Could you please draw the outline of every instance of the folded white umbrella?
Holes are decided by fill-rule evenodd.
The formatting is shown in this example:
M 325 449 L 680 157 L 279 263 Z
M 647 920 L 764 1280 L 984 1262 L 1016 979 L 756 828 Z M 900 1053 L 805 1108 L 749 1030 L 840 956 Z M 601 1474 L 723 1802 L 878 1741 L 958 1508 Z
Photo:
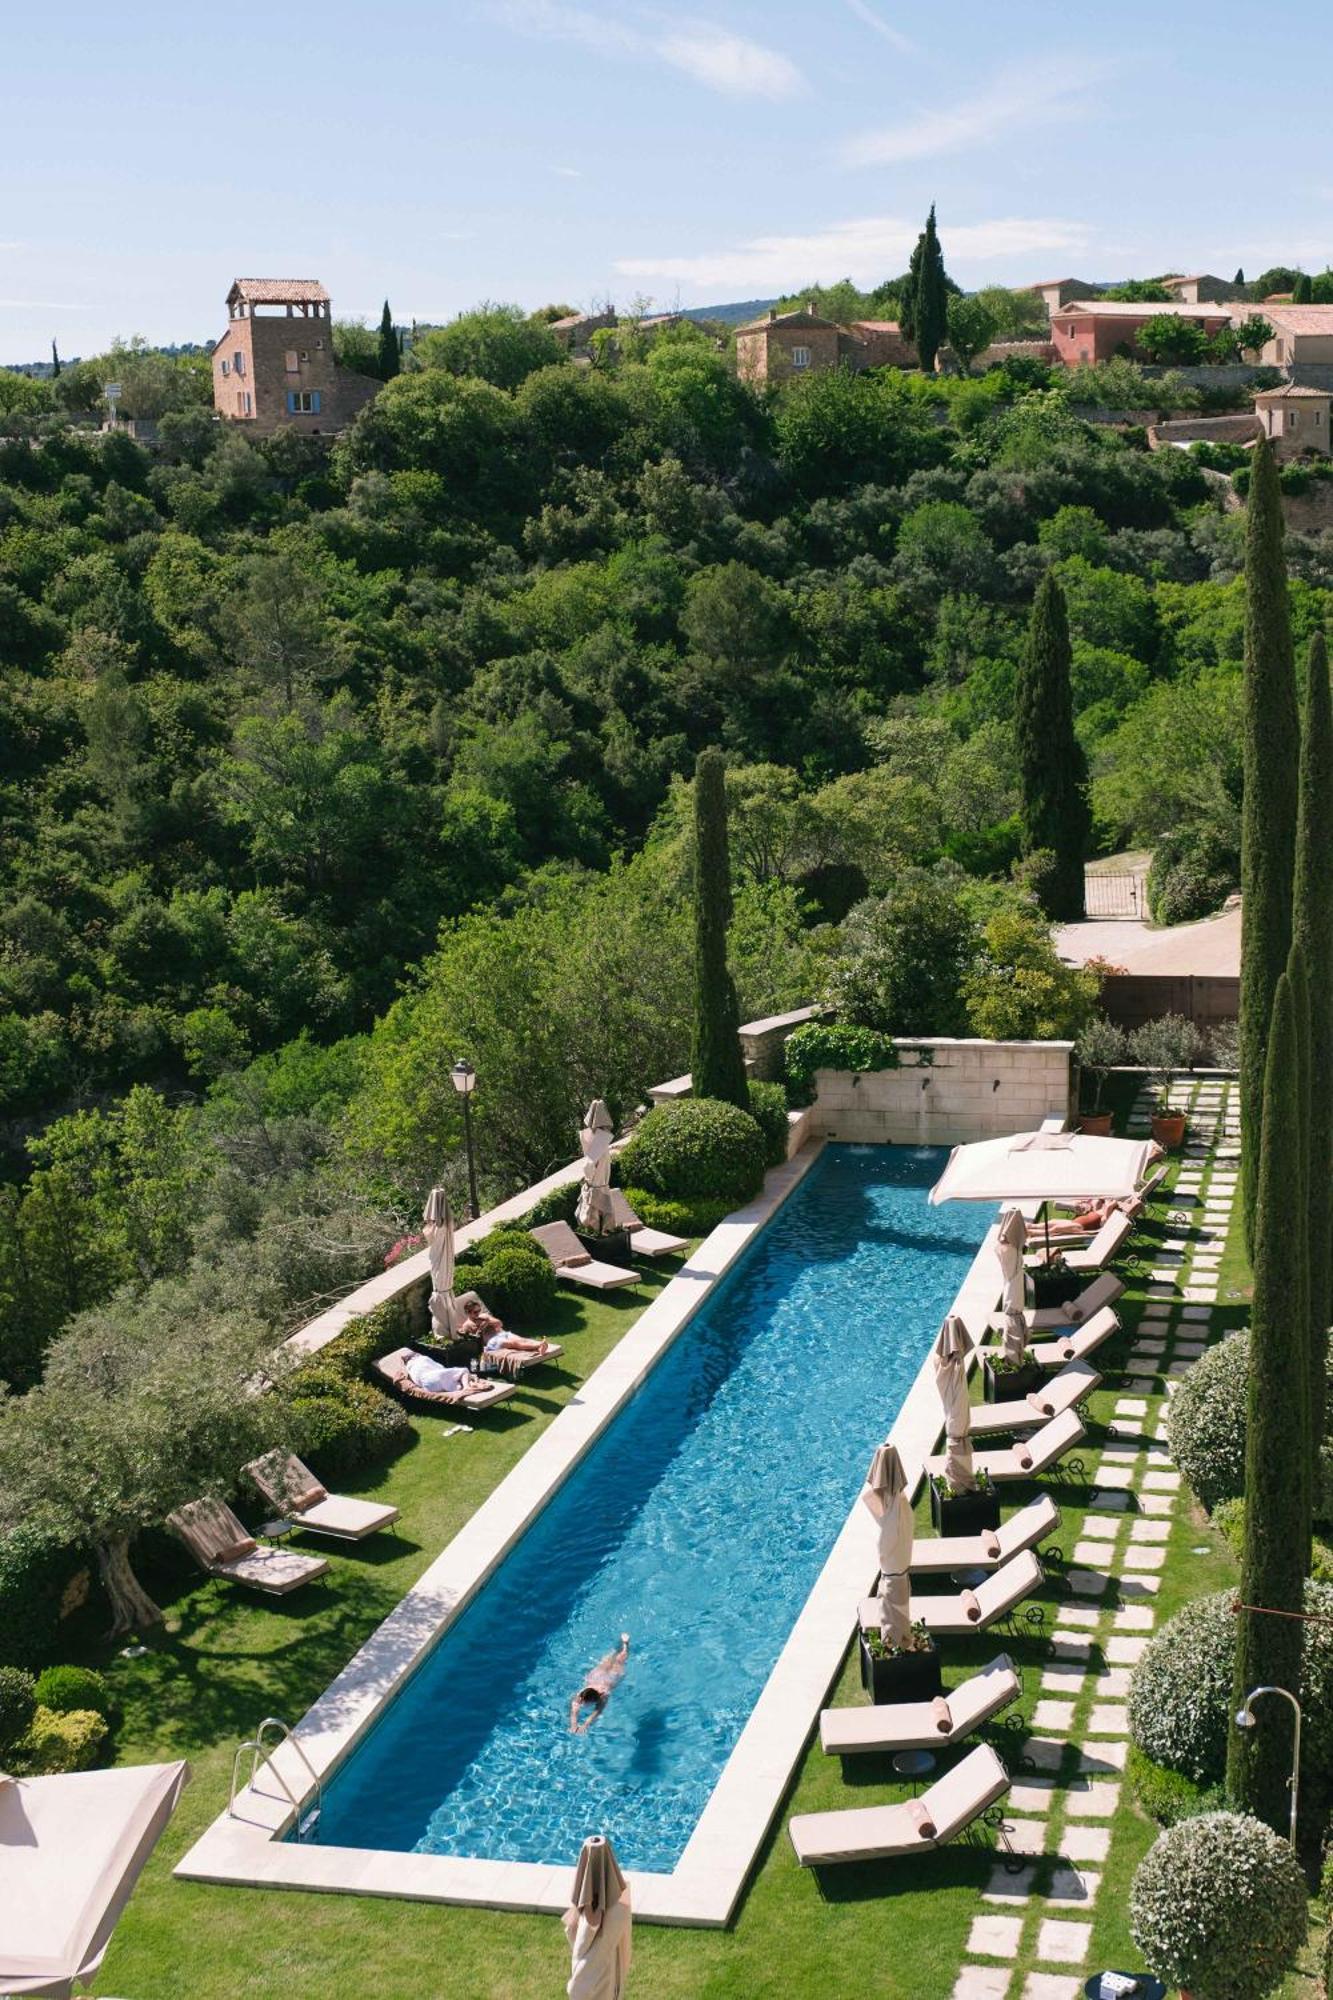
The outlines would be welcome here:
M 423 1234 L 427 1242 L 432 1285 L 429 1301 L 433 1336 L 438 1343 L 448 1342 L 455 1331 L 456 1305 L 452 1289 L 455 1265 L 455 1252 L 452 1217 L 444 1188 L 436 1187 L 429 1192 L 423 1212 Z
M 190 1776 L 185 1762 L 130 1766 L 27 1779 L 0 1779 L 0 1991 L 6 1995 L 47 1996 L 47 2000 L 68 2000 L 78 1983 L 90 1981 L 99 1969 L 117 1921 Z
M 911 1637 L 910 1566 L 913 1541 L 913 1526 L 905 1473 L 896 1446 L 887 1442 L 875 1448 L 862 1498 L 879 1525 L 878 1550 L 881 1576 L 878 1602 L 881 1634 L 887 1647 L 907 1648 Z
M 1002 1209 L 997 1233 L 996 1246 L 1002 1273 L 1001 1309 L 1004 1315 L 1004 1354 L 1016 1365 L 1021 1364 L 1026 1349 L 1027 1331 L 1026 1313 L 1028 1280 L 1024 1260 L 1027 1235 L 1025 1218 L 1016 1207 L 1007 1206 Z
M 600 1835 L 586 1838 L 576 1866 L 571 1902 L 561 1921 L 571 1948 L 571 1975 L 565 1991 L 570 2000 L 623 2000 L 632 1959 L 630 1891 L 609 1841 Z
M 596 1236 L 611 1233 L 616 1227 L 610 1191 L 611 1151 L 615 1128 L 604 1100 L 595 1099 L 589 1107 L 580 1134 L 580 1145 L 584 1156 L 583 1179 L 575 1214 L 575 1226 L 586 1234 Z
M 953 1313 L 944 1320 L 933 1349 L 933 1369 L 944 1415 L 946 1432 L 945 1478 L 955 1490 L 972 1490 L 975 1486 L 970 1428 L 970 1410 L 966 1366 L 967 1357 L 973 1350 L 974 1344 L 961 1317 Z

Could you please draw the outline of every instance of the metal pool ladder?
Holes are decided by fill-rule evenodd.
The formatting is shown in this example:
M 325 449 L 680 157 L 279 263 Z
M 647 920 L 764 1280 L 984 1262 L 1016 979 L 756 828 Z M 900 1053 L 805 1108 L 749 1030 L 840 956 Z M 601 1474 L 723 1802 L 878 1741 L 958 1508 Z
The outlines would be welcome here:
M 297 1816 L 296 1835 L 299 1842 L 315 1837 L 322 1811 L 322 1784 L 302 1746 L 284 1721 L 270 1716 L 261 1720 L 253 1737 L 240 1744 L 234 1755 L 229 1798 L 228 1815 L 235 1818 L 235 1804 L 242 1759 L 248 1751 L 251 1759 L 247 1787 L 252 1788 L 261 1765 L 272 1773 Z M 299 1802 L 280 1770 L 273 1762 L 273 1749 L 279 1748 L 288 1743 L 300 1759 L 312 1781 L 314 1789 L 314 1807 L 302 1817 Z M 276 1732 L 276 1741 L 271 1748 L 266 1739 L 271 1732 Z

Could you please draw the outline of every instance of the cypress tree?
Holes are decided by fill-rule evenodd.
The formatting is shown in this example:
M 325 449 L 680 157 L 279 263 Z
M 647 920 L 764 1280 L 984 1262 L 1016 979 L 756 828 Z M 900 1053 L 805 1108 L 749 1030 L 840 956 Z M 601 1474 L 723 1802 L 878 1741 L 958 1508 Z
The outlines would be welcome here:
M 1291 1338 L 1301 1310 L 1303 1257 L 1292 1230 L 1303 1234 L 1291 1205 L 1291 1191 L 1299 1176 L 1297 1024 L 1290 981 L 1284 972 L 1277 982 L 1264 1078 L 1264 1112 L 1256 1181 L 1255 1238 L 1246 1447 L 1245 1520 L 1241 1603 L 1263 1609 L 1238 1611 L 1233 1714 L 1257 1684 L 1278 1685 L 1298 1694 L 1303 1630 L 1299 1617 L 1269 1616 L 1264 1611 L 1301 1612 L 1308 1535 L 1305 1481 L 1293 1475 L 1293 1437 L 1303 1434 L 1307 1397 L 1305 1342 Z M 1286 1828 L 1291 1751 L 1285 1716 L 1267 1711 L 1259 1728 L 1243 1731 L 1231 1724 L 1226 1783 L 1232 1799 L 1280 1831 Z
M 58 379 L 61 373 L 61 363 L 58 353 L 57 342 L 54 337 L 51 344 L 52 362 L 52 380 Z
M 1309 980 L 1310 1028 L 1306 1112 L 1308 1124 L 1308 1251 L 1310 1298 L 1309 1392 L 1312 1445 L 1316 1459 L 1324 1434 L 1328 1329 L 1333 1313 L 1333 705 L 1324 635 L 1317 632 L 1310 642 L 1300 755 L 1293 910 L 1293 940 L 1301 947 Z
M 1297 1470 L 1302 1482 L 1308 1572 L 1312 1545 L 1312 1509 L 1317 1477 L 1318 1440 L 1312 1433 L 1310 1370 L 1311 1280 L 1309 1222 L 1311 1187 L 1311 1128 L 1310 1108 L 1311 1038 L 1311 996 L 1304 951 L 1300 939 L 1294 935 L 1286 969 L 1291 992 L 1296 1051 L 1295 1076 L 1295 1178 L 1287 1193 L 1293 1218 L 1287 1237 L 1288 1255 L 1293 1259 L 1299 1292 L 1297 1314 L 1288 1335 L 1302 1350 L 1305 1373 L 1304 1395 L 1299 1413 L 1301 1442 Z
M 1246 522 L 1244 712 L 1244 792 L 1242 822 L 1242 948 L 1240 994 L 1240 1081 L 1246 1247 L 1254 1251 L 1255 1180 L 1261 1156 L 1266 1039 L 1275 990 L 1290 948 L 1295 847 L 1296 798 L 1291 776 L 1299 764 L 1299 731 L 1278 473 L 1270 442 L 1261 438 L 1254 450 Z
M 392 379 L 400 372 L 400 351 L 389 304 L 386 298 L 383 308 L 378 337 L 378 367 L 380 376 L 385 382 Z
M 1076 920 L 1084 914 L 1084 869 L 1091 833 L 1086 761 L 1074 731 L 1071 680 L 1072 655 L 1064 594 L 1054 575 L 1048 572 L 1037 590 L 1017 679 L 1016 718 L 1021 789 L 1022 848 L 1025 854 L 1047 849 L 1055 855 L 1055 866 L 1041 893 L 1046 915 L 1059 920 Z
M 920 367 L 927 373 L 934 370 L 937 355 L 947 336 L 948 285 L 936 227 L 935 209 L 932 205 L 925 228 L 920 235 L 911 257 L 908 275 L 899 304 L 899 323 L 902 334 L 916 345 Z
M 1243 267 L 1238 269 L 1233 282 L 1239 287 L 1244 287 L 1246 283 Z
M 1296 276 L 1292 292 L 1292 304 L 1307 304 L 1312 302 L 1313 295 L 1312 280 L 1309 274 L 1300 271 Z
M 727 963 L 727 931 L 732 911 L 724 763 L 718 750 L 704 750 L 696 760 L 694 792 L 695 872 L 695 1001 L 692 1058 L 693 1095 L 726 1100 L 749 1111 L 748 1084 L 739 1042 L 739 1012 L 735 987 Z

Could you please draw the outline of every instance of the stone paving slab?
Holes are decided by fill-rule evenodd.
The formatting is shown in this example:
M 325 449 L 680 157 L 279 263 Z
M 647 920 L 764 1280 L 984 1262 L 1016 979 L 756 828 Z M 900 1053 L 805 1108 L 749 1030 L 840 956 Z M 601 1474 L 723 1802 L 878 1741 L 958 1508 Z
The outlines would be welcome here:
M 1089 1925 L 1054 1918 L 1043 1920 L 1038 1930 L 1037 1955 L 1045 1962 L 1059 1964 L 1082 1964 L 1086 1959 L 1090 1947 L 1091 1929 Z
M 960 1972 L 950 2000 L 1007 2000 L 1013 1976 L 1009 1968 L 995 1966 L 964 1966 Z
M 1016 1917 L 982 1914 L 973 1919 L 967 1945 L 968 1952 L 973 1956 L 1012 1959 L 1017 1956 L 1023 1928 L 1023 1919 Z

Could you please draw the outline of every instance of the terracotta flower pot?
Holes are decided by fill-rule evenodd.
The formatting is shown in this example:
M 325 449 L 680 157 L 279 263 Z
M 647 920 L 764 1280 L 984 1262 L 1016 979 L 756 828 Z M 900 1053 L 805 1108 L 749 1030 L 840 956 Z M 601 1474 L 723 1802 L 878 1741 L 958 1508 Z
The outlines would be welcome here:
M 1109 1136 L 1112 1130 L 1113 1114 L 1109 1112 L 1080 1112 L 1077 1121 L 1079 1133 L 1096 1136 Z
M 1180 1112 L 1160 1112 L 1153 1115 L 1151 1123 L 1152 1136 L 1155 1142 L 1167 1150 L 1177 1150 L 1183 1142 L 1187 1122 L 1186 1115 Z

